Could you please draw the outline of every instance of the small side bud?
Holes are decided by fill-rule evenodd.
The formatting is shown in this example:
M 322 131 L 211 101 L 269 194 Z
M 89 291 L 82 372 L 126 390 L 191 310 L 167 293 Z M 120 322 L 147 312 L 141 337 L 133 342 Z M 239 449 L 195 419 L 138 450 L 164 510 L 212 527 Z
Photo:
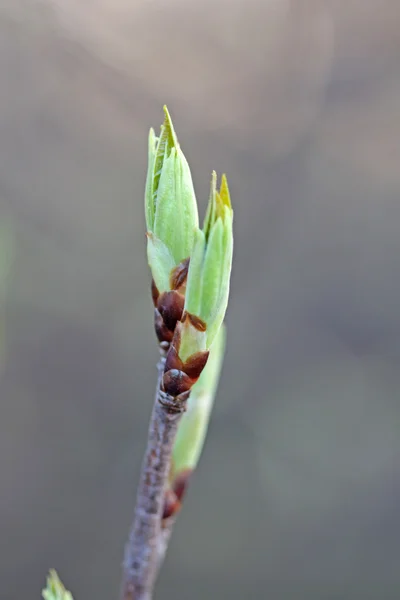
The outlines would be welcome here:
M 175 329 L 176 324 L 181 318 L 183 313 L 184 299 L 182 295 L 175 291 L 163 292 L 158 299 L 157 306 L 158 310 L 161 315 L 166 326 L 172 333 Z
M 155 308 L 154 319 L 154 324 L 156 335 L 160 344 L 165 343 L 170 344 L 173 338 L 174 333 L 167 328 L 161 315 L 157 308 Z
M 71 593 L 67 591 L 59 578 L 55 570 L 51 570 L 47 578 L 47 584 L 46 588 L 42 592 L 42 596 L 44 600 L 73 600 Z
M 181 507 L 181 503 L 172 489 L 167 489 L 165 493 L 164 500 L 164 504 L 162 516 L 162 519 L 165 520 L 170 518 L 178 513 Z
M 175 398 L 181 394 L 190 390 L 193 384 L 193 383 L 190 377 L 182 371 L 176 369 L 172 369 L 164 373 L 163 379 L 163 383 L 164 391 L 171 396 Z
M 171 487 L 166 489 L 164 500 L 163 514 L 162 519 L 165 520 L 177 515 L 181 508 L 183 499 L 186 493 L 192 470 L 188 469 L 180 473 L 174 479 L 171 483 Z

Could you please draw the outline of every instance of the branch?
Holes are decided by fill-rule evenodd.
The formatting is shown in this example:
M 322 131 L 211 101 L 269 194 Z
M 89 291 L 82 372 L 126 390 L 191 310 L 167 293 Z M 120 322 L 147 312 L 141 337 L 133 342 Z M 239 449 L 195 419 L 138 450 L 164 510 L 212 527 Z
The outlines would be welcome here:
M 161 530 L 161 522 L 164 503 L 164 492 L 170 467 L 173 444 L 178 426 L 186 407 L 186 399 L 182 400 L 171 396 L 161 390 L 161 384 L 165 362 L 164 355 L 160 361 L 158 367 L 159 374 L 155 401 L 150 423 L 147 447 L 141 473 L 134 520 L 128 542 L 126 546 L 123 567 L 123 580 L 121 596 L 121 600 L 150 600 L 158 568 L 158 547 Z
M 202 452 L 221 372 L 225 350 L 226 336 L 225 327 L 222 325 L 211 347 L 208 361 L 199 379 L 192 387 L 186 411 L 179 425 L 173 448 L 171 470 L 169 476 L 169 484 L 165 492 L 164 511 L 158 541 L 158 571 L 161 569 L 176 520 L 181 509 L 188 486 L 195 471 Z
M 165 107 L 165 119 L 158 138 L 151 129 L 149 136 L 149 164 L 146 182 L 145 205 L 147 232 L 147 256 L 152 275 L 152 296 L 155 312 L 155 329 L 162 353 L 155 401 L 150 424 L 148 442 L 140 479 L 134 521 L 125 551 L 121 600 L 151 600 L 154 584 L 190 474 L 198 459 L 204 439 L 212 401 L 202 398 L 199 387 L 188 416 L 174 446 L 178 425 L 187 407 L 188 399 L 207 365 L 213 343 L 221 333 L 228 300 L 233 246 L 232 220 L 233 214 L 226 177 L 222 176 L 218 191 L 216 172 L 212 173 L 210 197 L 203 229 L 199 229 L 197 206 L 189 166 L 180 148 L 169 113 Z
M 173 530 L 174 525 L 176 520 L 176 516 L 172 516 L 163 521 L 158 539 L 157 560 L 157 570 L 160 570 L 164 561 L 166 553 Z

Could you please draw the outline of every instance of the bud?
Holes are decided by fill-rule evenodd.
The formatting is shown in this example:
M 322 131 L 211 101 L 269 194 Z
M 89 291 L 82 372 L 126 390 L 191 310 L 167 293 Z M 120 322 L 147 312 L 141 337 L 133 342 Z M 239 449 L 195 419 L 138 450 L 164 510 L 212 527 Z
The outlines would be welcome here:
M 73 600 L 72 596 L 70 592 L 66 590 L 64 586 L 60 580 L 55 570 L 51 570 L 47 578 L 47 584 L 46 588 L 42 592 L 42 596 L 44 600 Z
M 166 359 L 163 381 L 163 390 L 174 397 L 181 396 L 182 401 L 187 398 L 192 387 L 198 379 L 207 362 L 210 349 L 224 319 L 228 300 L 233 247 L 233 237 L 232 230 L 233 214 L 226 177 L 222 177 L 220 191 L 216 190 L 216 175 L 214 171 L 212 178 L 210 199 L 203 230 L 196 230 L 194 246 L 190 259 L 182 318 L 177 321 Z
M 183 360 L 195 351 L 209 349 L 224 320 L 228 301 L 233 248 L 233 214 L 228 186 L 225 175 L 222 176 L 220 191 L 216 189 L 217 177 L 213 171 L 210 198 L 205 220 L 203 231 L 197 230 L 189 268 L 186 290 L 182 330 L 180 344 L 180 355 Z
M 152 128 L 149 134 L 149 144 L 148 167 L 145 196 L 145 208 L 147 231 L 147 246 L 148 260 L 156 287 L 159 293 L 173 289 L 171 285 L 171 279 L 174 269 L 191 254 L 195 233 L 198 228 L 198 214 L 196 200 L 190 169 L 186 159 L 180 147 L 168 110 L 164 107 L 165 119 L 161 129 L 160 136 L 156 137 Z

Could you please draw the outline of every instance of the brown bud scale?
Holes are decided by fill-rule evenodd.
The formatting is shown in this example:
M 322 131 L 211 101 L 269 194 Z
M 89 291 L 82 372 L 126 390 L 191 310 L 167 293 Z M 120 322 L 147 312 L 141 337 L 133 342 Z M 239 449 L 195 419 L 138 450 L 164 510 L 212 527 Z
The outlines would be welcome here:
M 174 369 L 186 372 L 183 366 L 182 360 L 178 357 L 178 352 L 172 341 L 172 343 L 169 350 L 167 355 L 164 370 L 164 372 Z M 175 335 L 174 337 L 173 339 L 175 339 Z
M 181 319 L 182 322 L 185 322 L 186 319 L 189 319 L 190 322 L 193 327 L 197 330 L 201 332 L 205 332 L 207 328 L 206 324 L 201 318 L 186 311 L 185 311 Z
M 172 290 L 178 290 L 185 284 L 187 277 L 190 259 L 188 258 L 183 261 L 176 267 L 172 271 L 170 277 L 170 286 Z
M 204 368 L 207 362 L 209 354 L 209 351 L 200 351 L 190 355 L 183 365 L 182 370 L 193 380 L 197 380 Z
M 193 472 L 193 469 L 186 469 L 178 474 L 174 479 L 172 484 L 172 488 L 178 500 L 182 502 L 184 496 L 187 490 L 190 477 Z
M 184 297 L 176 291 L 169 291 L 167 292 L 163 292 L 159 297 L 157 303 L 157 307 L 162 317 L 167 328 L 173 332 L 177 322 L 181 319 L 184 306 Z
M 162 520 L 167 519 L 171 517 L 176 514 L 180 510 L 181 504 L 174 491 L 168 488 L 165 493 Z
M 190 390 L 193 384 L 192 380 L 187 374 L 182 371 L 176 369 L 172 369 L 164 373 L 163 380 L 163 386 L 166 393 L 173 397 L 176 397 L 181 394 Z
M 166 326 L 162 317 L 157 308 L 155 308 L 154 323 L 155 331 L 158 339 L 160 343 L 167 342 L 168 344 L 172 342 L 173 336 L 173 332 L 169 330 Z

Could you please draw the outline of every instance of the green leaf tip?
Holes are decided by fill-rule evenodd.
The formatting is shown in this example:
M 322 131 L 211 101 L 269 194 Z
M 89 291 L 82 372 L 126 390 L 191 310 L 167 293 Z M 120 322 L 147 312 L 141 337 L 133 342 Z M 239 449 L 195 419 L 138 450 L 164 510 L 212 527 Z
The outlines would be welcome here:
M 175 132 L 174 128 L 170 114 L 166 105 L 164 104 L 163 109 L 165 116 L 164 122 L 162 128 L 164 128 L 165 134 L 168 140 L 169 144 L 171 148 L 173 147 L 177 149 L 179 148 L 179 144 L 177 136 Z
M 67 590 L 66 590 L 59 577 L 56 571 L 53 569 L 49 571 L 47 579 L 47 583 L 46 587 L 42 592 L 42 596 L 44 600 L 73 600 L 72 594 Z
M 222 202 L 226 206 L 231 209 L 232 207 L 230 198 L 230 194 L 226 174 L 222 174 L 219 195 Z
M 160 129 L 160 134 L 158 138 L 152 129 L 149 133 L 148 148 L 148 168 L 146 181 L 145 202 L 145 208 L 147 232 L 153 234 L 153 248 L 148 251 L 148 260 L 152 275 L 159 292 L 169 291 L 167 283 L 171 274 L 162 269 L 163 260 L 157 256 L 157 248 L 164 248 L 173 259 L 175 267 L 190 256 L 192 250 L 195 232 L 198 227 L 198 212 L 193 183 L 189 166 L 180 146 L 168 108 L 164 106 L 164 121 Z
M 210 195 L 203 228 L 207 239 L 208 239 L 212 225 L 220 218 L 224 220 L 226 215 L 231 215 L 233 214 L 229 190 L 226 175 L 222 174 L 221 181 L 220 190 L 217 189 L 217 175 L 215 171 L 212 172 Z
M 206 324 L 206 331 L 204 335 L 206 339 L 205 348 L 209 349 L 224 319 L 228 301 L 233 249 L 233 213 L 226 176 L 222 176 L 220 191 L 217 190 L 217 176 L 214 170 L 211 180 L 211 186 L 209 202 L 202 232 L 198 232 L 195 237 L 194 245 L 189 267 L 185 300 L 185 311 L 200 318 Z M 194 336 L 189 325 L 182 329 L 181 350 L 181 358 L 185 360 L 187 352 L 194 352 L 193 342 Z

